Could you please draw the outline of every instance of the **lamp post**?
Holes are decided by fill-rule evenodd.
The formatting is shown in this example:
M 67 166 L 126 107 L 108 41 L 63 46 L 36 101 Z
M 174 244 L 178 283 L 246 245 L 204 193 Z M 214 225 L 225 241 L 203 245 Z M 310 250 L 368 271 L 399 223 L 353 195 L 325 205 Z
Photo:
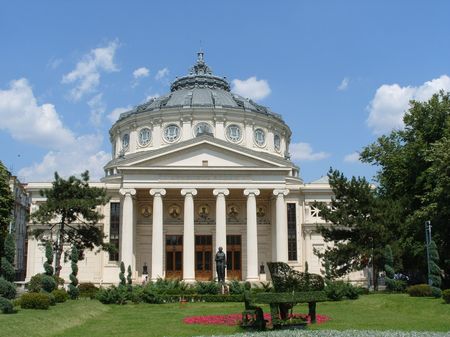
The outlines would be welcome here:
M 427 257 L 428 277 L 428 283 L 431 287 L 432 283 L 432 281 L 430 275 L 431 274 L 430 267 L 430 252 L 429 252 L 431 240 L 431 221 L 425 221 L 425 227 L 426 245 Z

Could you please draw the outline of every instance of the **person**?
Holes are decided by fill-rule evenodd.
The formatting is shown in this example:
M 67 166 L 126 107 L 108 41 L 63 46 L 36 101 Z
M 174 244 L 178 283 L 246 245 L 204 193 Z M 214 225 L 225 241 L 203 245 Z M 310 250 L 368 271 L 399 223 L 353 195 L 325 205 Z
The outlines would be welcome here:
M 226 256 L 224 252 L 222 247 L 219 247 L 215 257 L 216 267 L 218 282 L 220 283 L 224 283 L 225 281 L 225 276 L 226 260 Z

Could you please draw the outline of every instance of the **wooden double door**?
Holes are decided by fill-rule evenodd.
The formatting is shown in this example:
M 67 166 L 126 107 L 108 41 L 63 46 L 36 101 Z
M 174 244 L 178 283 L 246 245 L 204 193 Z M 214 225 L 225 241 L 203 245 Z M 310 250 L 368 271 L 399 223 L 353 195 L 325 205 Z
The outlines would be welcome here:
M 212 242 L 212 235 L 195 235 L 195 276 L 196 280 L 202 281 L 213 280 L 215 273 L 213 269 L 214 254 Z M 179 279 L 183 278 L 183 235 L 166 235 L 165 245 L 166 259 L 166 278 Z M 241 235 L 227 235 L 227 249 L 226 253 L 227 259 L 227 279 L 242 279 L 241 264 L 242 256 L 241 249 Z

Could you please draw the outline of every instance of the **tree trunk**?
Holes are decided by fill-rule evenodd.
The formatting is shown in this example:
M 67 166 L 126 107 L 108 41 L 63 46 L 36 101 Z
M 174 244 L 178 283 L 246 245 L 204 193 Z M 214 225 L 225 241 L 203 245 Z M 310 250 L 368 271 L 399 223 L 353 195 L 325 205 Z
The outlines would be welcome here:
M 55 275 L 59 277 L 60 276 L 60 272 L 62 268 L 61 265 L 61 260 L 63 252 L 64 242 L 64 217 L 61 222 L 60 230 L 58 236 L 58 242 L 56 251 L 55 266 Z
M 373 281 L 374 291 L 378 291 L 378 276 L 379 272 L 378 268 L 373 267 L 373 273 L 372 278 L 373 276 Z

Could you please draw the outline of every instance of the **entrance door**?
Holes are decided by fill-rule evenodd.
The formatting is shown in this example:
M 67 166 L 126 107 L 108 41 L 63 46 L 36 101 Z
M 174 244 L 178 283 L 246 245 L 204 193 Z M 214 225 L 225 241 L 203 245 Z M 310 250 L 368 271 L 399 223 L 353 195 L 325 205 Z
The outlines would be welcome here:
M 240 280 L 242 279 L 241 266 L 241 235 L 227 235 L 227 252 L 226 256 L 227 260 L 227 278 L 231 280 L 233 279 Z
M 177 279 L 182 279 L 182 269 L 183 239 L 183 235 L 166 235 L 166 278 Z
M 201 280 L 203 281 L 212 280 L 213 276 L 212 269 L 212 235 L 195 235 L 195 276 L 196 280 Z

